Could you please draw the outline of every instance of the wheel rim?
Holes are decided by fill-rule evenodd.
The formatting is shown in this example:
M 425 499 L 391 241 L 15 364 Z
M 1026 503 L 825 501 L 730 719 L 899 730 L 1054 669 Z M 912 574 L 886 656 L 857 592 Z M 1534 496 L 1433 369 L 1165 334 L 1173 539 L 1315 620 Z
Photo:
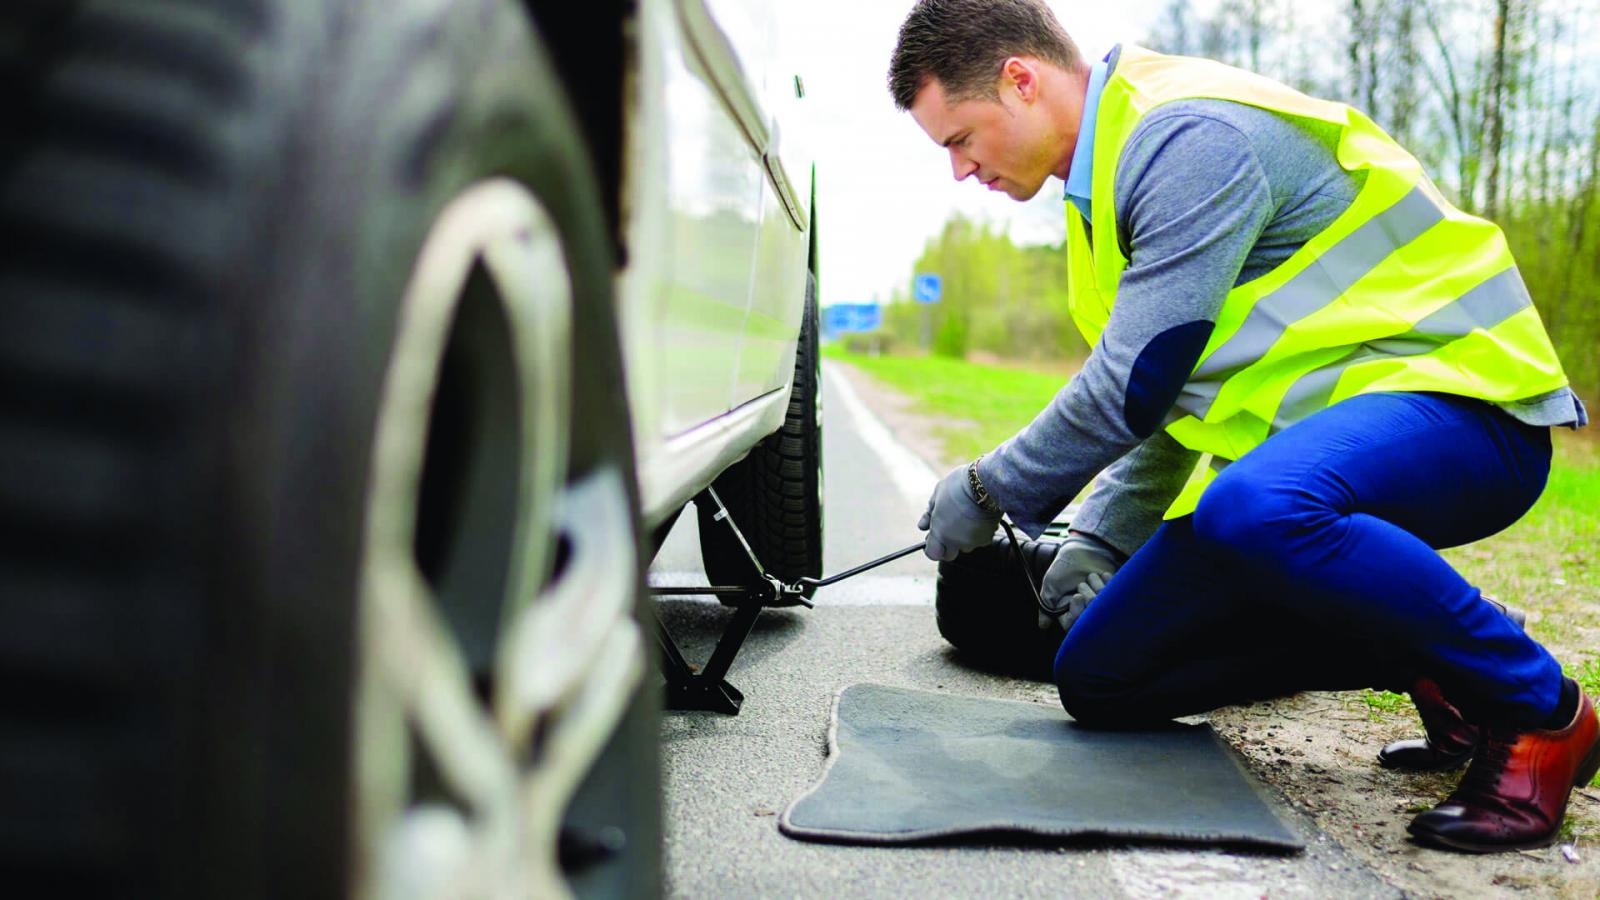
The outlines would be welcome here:
M 557 856 L 560 816 L 620 718 L 643 675 L 642 637 L 632 614 L 637 566 L 624 474 L 615 464 L 570 474 L 572 290 L 558 231 L 540 203 L 519 184 L 501 179 L 474 185 L 446 206 L 428 234 L 402 301 L 394 347 L 380 402 L 368 499 L 358 614 L 358 679 L 354 696 L 354 890 L 360 896 L 569 894 Z

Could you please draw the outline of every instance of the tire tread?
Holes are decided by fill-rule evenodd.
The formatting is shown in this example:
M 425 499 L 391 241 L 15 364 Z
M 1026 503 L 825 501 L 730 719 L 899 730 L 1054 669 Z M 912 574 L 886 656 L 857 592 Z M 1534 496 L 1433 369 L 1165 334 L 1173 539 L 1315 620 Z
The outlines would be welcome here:
M 101 883 L 120 896 L 164 892 L 176 884 L 170 852 L 186 787 L 179 742 L 190 728 L 197 661 L 204 658 L 199 588 L 173 561 L 190 551 L 177 540 L 195 526 L 192 433 L 200 411 L 198 349 L 219 319 L 210 291 L 222 267 L 227 204 L 227 107 L 244 99 L 243 49 L 264 22 L 261 4 L 239 0 L 209 4 L 91 0 L 47 6 L 24 3 L 0 12 L 0 69 L 17 97 L 18 115 L 0 144 L 0 240 L 12 253 L 0 287 L 8 322 L 0 332 L 0 531 L 21 536 L 0 545 L 0 732 L 15 736 L 0 754 L 0 796 L 7 797 L 0 832 L 0 869 L 51 876 L 69 892 Z
M 815 278 L 808 273 L 805 311 L 796 356 L 794 379 L 783 425 L 713 483 L 766 570 L 784 581 L 822 575 L 821 423 L 816 413 L 820 380 Z M 755 571 L 723 524 L 712 521 L 707 510 L 699 510 L 702 553 L 708 576 L 715 584 L 746 584 L 755 582 Z

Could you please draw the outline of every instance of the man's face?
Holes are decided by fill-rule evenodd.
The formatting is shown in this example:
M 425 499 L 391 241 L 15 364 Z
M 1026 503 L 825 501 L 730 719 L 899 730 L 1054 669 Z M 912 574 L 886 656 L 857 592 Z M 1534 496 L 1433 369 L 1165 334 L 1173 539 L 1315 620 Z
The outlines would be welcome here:
M 1038 73 L 1013 57 L 1000 75 L 999 101 L 984 99 L 966 100 L 950 103 L 942 85 L 931 77 L 914 99 L 910 113 L 932 140 L 947 149 L 956 181 L 972 177 L 991 190 L 998 190 L 1021 202 L 1034 196 L 1057 165 L 1062 150 L 1057 134 L 1038 100 Z

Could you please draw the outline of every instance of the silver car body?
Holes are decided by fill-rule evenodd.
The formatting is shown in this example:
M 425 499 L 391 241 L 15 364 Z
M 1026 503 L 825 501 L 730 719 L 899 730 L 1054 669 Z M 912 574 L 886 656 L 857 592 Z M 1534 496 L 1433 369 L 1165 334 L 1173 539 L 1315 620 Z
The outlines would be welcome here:
M 798 73 L 783 54 L 775 4 L 759 0 L 643 0 L 635 24 L 633 67 L 627 91 L 622 209 L 626 259 L 617 290 L 645 523 L 653 528 L 784 422 L 803 310 L 811 240 L 812 159 L 798 139 L 802 99 Z

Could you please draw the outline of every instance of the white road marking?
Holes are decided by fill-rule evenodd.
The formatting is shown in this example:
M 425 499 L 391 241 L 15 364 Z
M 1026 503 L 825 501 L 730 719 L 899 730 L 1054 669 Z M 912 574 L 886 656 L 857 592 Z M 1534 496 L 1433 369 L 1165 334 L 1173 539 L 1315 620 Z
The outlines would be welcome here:
M 1252 900 L 1267 896 L 1295 898 L 1316 896 L 1319 886 L 1286 882 L 1280 877 L 1274 881 L 1264 867 L 1254 862 L 1215 851 L 1156 850 L 1144 853 L 1111 855 L 1107 857 L 1108 866 L 1114 878 L 1130 897 L 1160 897 L 1178 900 Z
M 878 576 L 862 574 L 837 585 L 818 590 L 814 600 L 818 606 L 912 606 L 933 607 L 935 588 L 933 576 Z
M 829 409 L 842 409 L 849 420 L 848 426 L 877 459 L 913 517 L 921 514 L 940 476 L 920 457 L 894 437 L 882 420 L 864 403 L 847 378 L 825 361 L 822 374 L 831 396 L 838 403 Z M 819 592 L 816 599 L 819 606 L 932 606 L 934 598 L 933 564 L 927 576 L 882 575 L 864 574 Z
M 870 411 L 847 380 L 825 363 L 822 376 L 854 424 L 854 429 L 864 442 L 879 458 L 896 486 L 911 507 L 919 511 L 924 508 L 940 477 L 923 460 L 898 441 L 876 415 Z

